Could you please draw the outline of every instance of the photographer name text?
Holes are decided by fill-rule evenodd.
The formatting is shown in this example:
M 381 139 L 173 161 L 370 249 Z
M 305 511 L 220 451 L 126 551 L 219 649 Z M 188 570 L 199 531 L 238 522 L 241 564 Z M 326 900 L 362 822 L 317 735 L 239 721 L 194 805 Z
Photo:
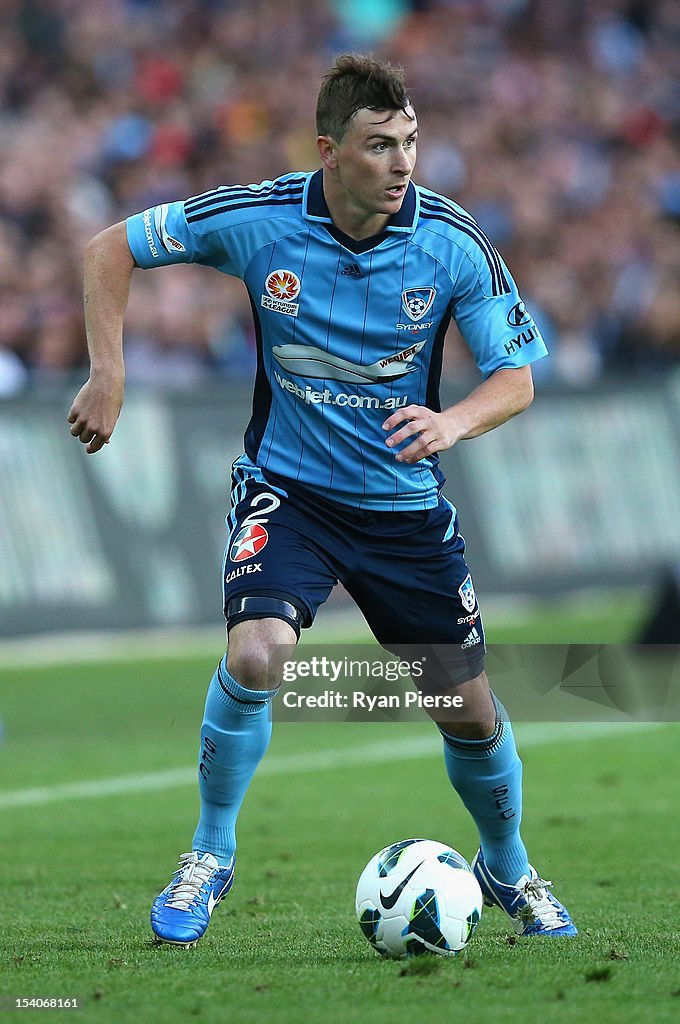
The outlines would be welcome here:
M 363 709 L 367 711 L 409 708 L 421 708 L 426 710 L 459 709 L 463 708 L 463 699 L 460 695 L 438 694 L 424 694 L 417 691 L 400 694 L 384 694 L 376 695 L 357 690 L 348 694 L 337 690 L 325 690 L 316 694 L 301 693 L 294 690 L 289 690 L 281 695 L 284 707 L 291 709 Z

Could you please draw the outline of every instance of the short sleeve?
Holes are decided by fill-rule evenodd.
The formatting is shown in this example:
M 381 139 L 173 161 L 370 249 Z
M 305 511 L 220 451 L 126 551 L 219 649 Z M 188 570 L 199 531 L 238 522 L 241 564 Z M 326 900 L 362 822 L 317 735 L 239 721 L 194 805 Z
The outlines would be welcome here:
M 126 224 L 128 243 L 135 261 L 141 269 L 180 263 L 200 263 L 229 271 L 229 255 L 225 250 L 218 233 L 202 234 L 193 231 L 187 223 L 184 201 L 179 201 L 150 208 L 127 219 Z
M 499 369 L 520 367 L 534 362 L 549 354 L 538 328 L 520 296 L 516 285 L 499 254 L 493 250 L 500 271 L 498 278 L 503 287 L 491 289 L 483 284 L 484 278 L 474 261 L 469 257 L 462 263 L 454 291 L 452 315 L 463 337 L 468 345 L 483 376 L 487 377 Z

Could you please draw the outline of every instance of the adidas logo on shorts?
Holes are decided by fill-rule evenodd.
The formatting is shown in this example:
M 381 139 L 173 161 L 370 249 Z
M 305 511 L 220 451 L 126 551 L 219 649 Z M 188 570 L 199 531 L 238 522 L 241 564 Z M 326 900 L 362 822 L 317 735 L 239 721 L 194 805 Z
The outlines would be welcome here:
M 461 646 L 461 649 L 469 648 L 481 642 L 481 638 L 476 628 L 474 625 L 470 632 Z

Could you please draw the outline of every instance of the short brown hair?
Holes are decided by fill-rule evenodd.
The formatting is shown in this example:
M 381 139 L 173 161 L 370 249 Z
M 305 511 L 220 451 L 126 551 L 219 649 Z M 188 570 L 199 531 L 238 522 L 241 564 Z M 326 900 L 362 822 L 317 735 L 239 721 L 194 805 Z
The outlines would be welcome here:
M 372 110 L 403 110 L 411 103 L 406 90 L 403 69 L 362 54 L 346 53 L 338 57 L 334 64 L 324 76 L 317 103 L 316 121 L 318 135 L 327 135 L 340 142 L 349 122 L 357 111 L 364 108 Z

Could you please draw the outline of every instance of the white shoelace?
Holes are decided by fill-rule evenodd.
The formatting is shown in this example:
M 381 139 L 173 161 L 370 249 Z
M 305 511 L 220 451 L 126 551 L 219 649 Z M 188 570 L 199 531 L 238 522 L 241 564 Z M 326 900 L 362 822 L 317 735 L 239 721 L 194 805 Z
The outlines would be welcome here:
M 177 876 L 170 889 L 166 904 L 167 908 L 189 911 L 199 895 L 202 886 L 209 881 L 215 869 L 206 860 L 199 860 L 196 852 L 181 854 L 178 871 L 174 872 Z
M 529 923 L 538 919 L 545 928 L 550 929 L 561 927 L 564 923 L 560 910 L 554 905 L 547 890 L 553 883 L 548 880 L 543 880 L 539 876 L 529 880 L 522 886 L 521 890 L 528 902 L 528 908 L 525 908 L 525 913 L 519 915 Z M 526 912 L 529 908 L 531 912 L 531 918 Z

